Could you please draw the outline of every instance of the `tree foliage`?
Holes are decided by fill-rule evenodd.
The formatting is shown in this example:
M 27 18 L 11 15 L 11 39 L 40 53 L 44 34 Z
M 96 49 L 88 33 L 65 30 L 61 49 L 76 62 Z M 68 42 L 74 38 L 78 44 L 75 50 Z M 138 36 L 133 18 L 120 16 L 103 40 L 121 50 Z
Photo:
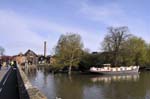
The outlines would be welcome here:
M 127 66 L 131 65 L 150 66 L 150 44 L 148 44 L 141 38 L 134 36 L 133 35 L 129 33 L 128 27 L 110 27 L 109 29 L 108 27 L 108 32 L 106 36 L 105 36 L 102 44 L 103 52 L 98 52 L 90 53 L 89 51 L 85 50 L 83 50 L 83 44 L 81 40 L 81 36 L 77 34 L 71 33 L 69 33 L 61 35 L 57 43 L 57 45 L 55 48 L 55 60 L 53 64 L 54 67 L 61 69 L 65 68 L 63 67 L 68 67 L 69 74 L 71 74 L 71 68 L 76 66 L 78 67 L 79 65 L 79 69 L 84 71 L 89 69 L 94 66 L 99 67 L 103 64 L 111 63 L 113 67 L 114 66 Z
M 104 39 L 103 44 L 103 48 L 105 52 L 111 52 L 113 56 L 111 57 L 113 57 L 112 64 L 115 66 L 117 66 L 119 61 L 119 55 L 121 50 L 124 43 L 131 35 L 131 33 L 130 35 L 127 27 L 110 27 L 109 29 L 108 27 L 108 32 Z
M 78 64 L 80 61 L 80 60 L 82 53 L 83 44 L 81 40 L 81 36 L 77 34 L 72 33 L 68 33 L 66 34 L 62 34 L 59 39 L 56 47 L 55 50 L 56 61 L 54 65 L 57 67 L 64 68 L 66 66 L 70 67 L 69 68 L 69 75 L 71 72 L 71 67 L 74 66 L 78 66 Z
M 146 50 L 147 46 L 145 42 L 142 38 L 139 38 L 134 36 L 134 37 L 131 38 L 126 41 L 123 47 L 123 52 L 125 53 L 122 53 L 123 60 L 126 65 L 144 65 L 146 62 L 146 58 L 147 48 Z
M 130 34 L 129 35 L 128 28 L 126 27 L 120 27 L 116 28 L 112 27 L 110 28 L 108 33 L 105 37 L 103 42 L 103 46 L 104 52 L 106 52 L 107 53 L 102 56 L 105 57 L 110 56 L 105 60 L 104 58 L 104 61 L 108 63 L 109 62 L 114 65 L 117 66 L 122 65 L 126 66 L 133 65 L 138 65 L 143 66 L 150 65 L 150 45 L 146 44 L 146 42 L 141 38 L 134 36 Z
M 146 65 L 149 65 L 150 67 L 150 44 L 147 44 L 146 53 Z
M 81 58 L 81 60 L 79 66 L 80 70 L 85 71 L 91 69 L 89 68 L 95 66 L 93 67 L 98 67 L 103 63 L 101 62 L 105 62 L 102 60 L 102 56 L 101 53 L 91 53 L 84 51 L 84 53 Z

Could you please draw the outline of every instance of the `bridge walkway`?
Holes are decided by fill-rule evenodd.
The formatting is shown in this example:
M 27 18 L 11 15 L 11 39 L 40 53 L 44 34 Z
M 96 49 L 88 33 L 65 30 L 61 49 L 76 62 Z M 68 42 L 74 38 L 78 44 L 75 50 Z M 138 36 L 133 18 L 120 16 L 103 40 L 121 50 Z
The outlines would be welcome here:
M 8 70 L 8 68 L 6 67 L 2 67 L 0 71 L 0 82 Z
M 6 69 L 7 68 L 2 68 L 2 70 L 0 72 L 0 77 L 1 75 L 0 80 L 0 99 L 20 99 L 19 94 L 18 84 L 17 79 L 16 68 L 12 68 Z

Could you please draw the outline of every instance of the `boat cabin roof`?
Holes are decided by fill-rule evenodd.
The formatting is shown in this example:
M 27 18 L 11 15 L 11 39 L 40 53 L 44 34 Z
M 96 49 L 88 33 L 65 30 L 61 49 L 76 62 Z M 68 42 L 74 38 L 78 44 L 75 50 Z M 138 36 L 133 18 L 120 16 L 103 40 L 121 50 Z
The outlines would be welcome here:
M 112 65 L 110 64 L 103 64 L 103 66 L 111 67 L 110 66 Z

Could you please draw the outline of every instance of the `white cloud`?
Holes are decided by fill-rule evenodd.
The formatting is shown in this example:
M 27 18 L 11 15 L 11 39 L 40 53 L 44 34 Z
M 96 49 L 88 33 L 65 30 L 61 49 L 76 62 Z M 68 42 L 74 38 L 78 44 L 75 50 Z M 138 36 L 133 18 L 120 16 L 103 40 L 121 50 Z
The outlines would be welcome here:
M 51 36 L 52 39 L 52 36 L 56 33 L 58 34 L 57 37 L 53 38 L 53 41 L 55 41 L 51 43 L 53 43 L 51 47 L 51 50 L 53 46 L 54 47 L 57 42 L 57 41 L 59 38 L 60 34 L 64 33 L 62 34 L 64 34 L 68 32 L 71 32 L 80 34 L 82 38 L 84 45 L 85 48 L 89 48 L 92 51 L 100 50 L 98 49 L 99 45 L 99 44 L 102 39 L 99 35 L 98 37 L 98 33 L 93 33 L 93 31 L 89 31 L 85 29 L 82 28 L 82 29 L 78 27 L 74 27 L 67 25 L 59 23 L 51 22 L 53 21 L 40 20 L 36 21 L 38 20 L 32 20 L 32 23 L 31 21 L 29 22 L 33 24 L 31 25 L 37 28 L 42 28 L 44 30 L 50 31 L 48 36 L 49 40 Z
M 90 33 L 90 32 L 83 29 L 81 29 L 77 27 L 72 27 L 64 24 L 52 22 L 53 21 L 48 21 L 44 19 L 39 19 L 28 17 L 29 18 L 20 15 L 17 13 L 13 11 L 9 10 L 0 10 L 0 33 L 1 37 L 0 41 L 2 46 L 4 46 L 6 50 L 6 54 L 12 54 L 10 55 L 17 54 L 20 52 L 24 52 L 28 49 L 31 49 L 40 54 L 44 53 L 43 52 L 43 42 L 46 40 L 48 43 L 48 53 L 49 53 L 57 42 L 58 38 L 59 38 L 60 34 L 68 32 L 73 32 L 78 33 L 82 36 L 85 47 L 87 47 L 93 50 L 97 49 L 98 45 L 99 47 L 99 41 L 96 39 L 99 39 L 97 35 Z M 46 35 L 46 37 L 42 36 L 35 30 L 38 29 L 49 32 Z M 96 45 L 93 45 L 94 44 Z
M 121 6 L 121 4 L 116 3 L 118 2 L 113 3 L 109 3 L 102 5 L 101 6 L 88 4 L 88 2 L 82 2 L 80 9 L 80 14 L 81 14 L 87 19 L 97 22 L 105 24 L 107 27 L 110 26 L 128 26 L 131 31 L 132 34 L 133 32 L 133 34 L 141 37 L 147 41 L 148 42 L 150 42 L 149 38 L 148 37 L 150 30 L 149 28 L 150 24 L 144 19 L 139 17 L 138 15 L 138 17 L 129 15 Z
M 30 30 L 30 29 L 24 20 L 21 19 L 21 17 L 12 11 L 4 10 L 0 10 L 0 32 L 2 45 L 6 48 L 6 54 L 16 54 L 20 52 L 18 51 L 25 51 L 29 48 L 36 50 L 34 51 L 39 51 L 37 50 L 35 49 L 40 47 L 38 43 L 43 42 L 44 39 L 42 38 L 36 33 Z
M 123 10 L 122 12 L 122 8 L 121 10 L 120 7 L 115 3 L 108 4 L 100 6 L 92 5 L 91 5 L 86 2 L 82 2 L 82 3 L 81 7 L 80 12 L 86 16 L 86 17 L 92 19 L 90 20 L 99 21 L 103 21 L 111 17 L 112 18 L 117 17 L 121 15 L 124 15 Z
M 93 51 L 99 50 L 100 43 L 103 39 L 104 35 L 104 32 L 108 32 L 106 31 L 101 31 L 95 30 L 87 28 L 84 28 L 76 26 L 72 26 L 65 23 L 55 22 L 53 19 L 53 21 L 46 19 L 39 19 L 35 17 L 29 16 L 23 16 L 11 10 L 1 9 L 0 10 L 0 36 L 1 34 L 0 44 L 6 48 L 6 54 L 18 54 L 21 50 L 21 52 L 25 52 L 29 48 L 40 54 L 44 53 L 43 52 L 43 41 L 47 41 L 48 43 L 48 53 L 49 53 L 57 42 L 58 39 L 61 33 L 72 32 L 79 33 L 82 37 L 85 48 L 89 48 Z M 124 25 L 128 26 L 132 33 L 139 36 L 144 38 L 146 41 L 150 41 L 148 36 L 149 28 L 150 25 L 142 19 L 137 18 L 129 15 L 116 3 L 108 3 L 101 6 L 96 5 L 88 4 L 86 0 L 83 1 L 78 3 L 80 3 L 77 8 L 80 9 L 79 14 L 85 18 L 88 19 L 87 22 L 91 22 L 91 20 L 95 22 L 99 25 L 98 23 L 102 23 L 106 25 L 107 26 L 124 26 Z M 42 33 L 38 32 L 43 32 L 43 35 Z M 93 28 L 95 27 L 90 27 Z

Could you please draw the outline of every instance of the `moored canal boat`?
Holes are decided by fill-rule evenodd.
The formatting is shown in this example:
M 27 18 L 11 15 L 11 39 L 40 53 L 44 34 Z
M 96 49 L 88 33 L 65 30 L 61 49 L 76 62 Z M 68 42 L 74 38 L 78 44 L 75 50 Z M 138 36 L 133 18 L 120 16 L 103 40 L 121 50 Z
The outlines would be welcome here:
M 90 72 L 94 73 L 107 74 L 127 74 L 138 73 L 139 71 L 139 66 L 131 66 L 125 67 L 123 66 L 119 67 L 115 67 L 105 66 L 101 68 L 93 67 L 90 68 Z

